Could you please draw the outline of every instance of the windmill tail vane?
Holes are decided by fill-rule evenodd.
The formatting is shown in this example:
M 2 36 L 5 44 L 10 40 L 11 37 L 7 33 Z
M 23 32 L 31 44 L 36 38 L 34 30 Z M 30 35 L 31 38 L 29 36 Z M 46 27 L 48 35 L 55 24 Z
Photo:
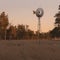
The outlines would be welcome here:
M 35 14 L 36 13 L 33 9 L 33 14 Z

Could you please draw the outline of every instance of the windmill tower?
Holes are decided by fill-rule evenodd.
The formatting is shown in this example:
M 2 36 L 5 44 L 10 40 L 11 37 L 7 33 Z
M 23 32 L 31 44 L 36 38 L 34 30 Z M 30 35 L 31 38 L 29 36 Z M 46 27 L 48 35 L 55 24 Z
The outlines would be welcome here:
M 39 8 L 35 11 L 33 11 L 33 14 L 37 14 L 36 15 L 38 19 L 38 31 L 37 29 L 38 33 L 38 37 L 39 39 L 39 35 L 41 32 L 41 27 L 40 20 L 44 13 L 43 9 L 41 8 Z

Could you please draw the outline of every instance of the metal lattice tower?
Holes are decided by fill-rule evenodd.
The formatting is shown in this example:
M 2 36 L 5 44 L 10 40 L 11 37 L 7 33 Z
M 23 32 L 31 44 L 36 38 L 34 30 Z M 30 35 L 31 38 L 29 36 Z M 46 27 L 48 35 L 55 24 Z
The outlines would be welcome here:
M 44 12 L 42 8 L 39 8 L 35 11 L 33 11 L 34 15 L 35 13 L 38 18 L 38 31 L 37 29 L 38 33 L 38 37 L 39 39 L 39 35 L 41 32 L 41 27 L 40 18 L 43 16 Z

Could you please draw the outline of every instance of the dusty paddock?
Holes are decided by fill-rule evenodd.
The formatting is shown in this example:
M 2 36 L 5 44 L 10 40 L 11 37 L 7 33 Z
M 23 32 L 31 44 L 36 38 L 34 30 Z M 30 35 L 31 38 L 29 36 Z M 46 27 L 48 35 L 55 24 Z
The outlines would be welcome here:
M 36 41 L 32 40 L 0 40 L 0 60 L 60 60 L 60 41 L 53 41 L 55 40 L 52 41 L 48 40 L 50 41 L 44 40 L 46 41 L 42 40 L 40 41 L 40 45 L 39 42 L 39 41 L 34 40 Z

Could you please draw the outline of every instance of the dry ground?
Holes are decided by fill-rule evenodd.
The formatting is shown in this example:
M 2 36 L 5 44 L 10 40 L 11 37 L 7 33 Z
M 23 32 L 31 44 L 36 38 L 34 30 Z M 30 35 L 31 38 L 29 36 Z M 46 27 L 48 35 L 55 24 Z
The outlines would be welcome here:
M 40 45 L 39 42 L 39 41 L 34 40 L 36 41 L 32 40 L 1 40 L 0 43 L 0 60 L 60 60 L 60 41 L 50 41 L 44 40 L 46 41 L 42 40 L 40 41 Z

